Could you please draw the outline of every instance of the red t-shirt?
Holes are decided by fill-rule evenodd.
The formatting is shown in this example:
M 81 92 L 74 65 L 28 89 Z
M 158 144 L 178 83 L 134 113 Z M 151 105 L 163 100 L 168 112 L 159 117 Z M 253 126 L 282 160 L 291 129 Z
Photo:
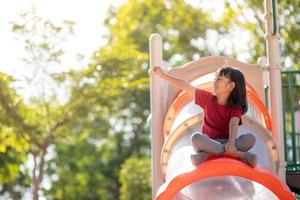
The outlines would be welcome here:
M 215 139 L 228 139 L 229 137 L 229 124 L 231 117 L 236 117 L 240 118 L 240 123 L 238 124 L 241 124 L 241 118 L 242 112 L 241 108 L 235 108 L 229 105 L 219 105 L 217 102 L 217 97 L 211 93 L 207 91 L 199 89 L 196 89 L 195 94 L 195 104 L 200 106 L 204 111 L 204 121 L 202 127 L 202 133 L 208 135 L 210 138 Z

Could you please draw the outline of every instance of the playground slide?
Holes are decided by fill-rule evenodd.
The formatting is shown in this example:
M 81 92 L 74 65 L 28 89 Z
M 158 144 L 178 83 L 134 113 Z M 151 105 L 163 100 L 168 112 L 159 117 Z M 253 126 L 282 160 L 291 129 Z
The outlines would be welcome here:
M 196 167 L 193 166 L 190 160 L 190 155 L 194 152 L 190 143 L 190 138 L 191 134 L 201 129 L 203 115 L 202 110 L 183 94 L 180 94 L 171 105 L 164 122 L 164 128 L 165 142 L 162 150 L 161 165 L 165 179 L 165 183 L 159 189 L 156 196 L 156 200 L 166 200 L 170 199 L 179 200 L 216 200 L 220 199 L 225 200 L 244 200 L 248 199 L 255 200 L 273 200 L 277 199 L 284 200 L 288 200 L 295 199 L 286 184 L 280 181 L 277 176 L 279 167 L 279 156 L 278 151 L 272 138 L 271 131 L 267 128 L 271 128 L 268 114 L 262 106 L 258 98 L 254 94 L 249 98 L 250 110 L 243 118 L 243 125 L 239 127 L 238 135 L 242 135 L 247 133 L 251 133 L 255 136 L 257 141 L 254 147 L 250 151 L 258 155 L 258 164 L 256 168 L 252 168 L 246 164 L 237 159 L 226 157 L 216 157 L 210 159 Z
M 233 200 L 244 200 L 248 199 L 259 200 L 274 200 L 280 199 L 285 200 L 294 199 L 286 185 L 280 182 L 275 175 L 272 174 L 269 169 L 265 169 L 259 166 L 254 169 L 239 161 L 231 158 L 213 158 L 200 165 L 196 168 L 191 165 L 189 156 L 194 150 L 189 146 L 184 146 L 179 149 L 171 156 L 167 171 L 166 183 L 158 190 L 157 200 L 175 199 L 176 200 L 203 200 L 216 200 L 220 199 Z

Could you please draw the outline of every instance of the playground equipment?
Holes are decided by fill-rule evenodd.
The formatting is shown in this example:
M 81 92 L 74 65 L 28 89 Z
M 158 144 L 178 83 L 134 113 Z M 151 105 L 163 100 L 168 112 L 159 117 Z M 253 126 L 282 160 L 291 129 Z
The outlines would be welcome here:
M 191 164 L 190 156 L 193 151 L 190 142 L 191 134 L 201 130 L 203 112 L 184 91 L 180 91 L 154 75 L 151 76 L 151 105 L 152 123 L 151 127 L 152 137 L 152 179 L 153 199 L 162 200 L 215 199 L 279 199 L 286 200 L 295 199 L 285 183 L 285 168 L 283 138 L 281 88 L 281 79 L 279 59 L 279 49 L 277 29 L 272 27 L 272 1 L 266 0 L 265 4 L 266 8 L 266 26 L 267 60 L 262 59 L 256 64 L 248 64 L 230 58 L 218 56 L 207 57 L 189 63 L 181 67 L 168 69 L 162 58 L 162 38 L 157 34 L 153 34 L 150 38 L 150 67 L 160 66 L 171 74 L 187 81 L 201 89 L 210 90 L 214 72 L 219 68 L 225 66 L 234 66 L 239 68 L 246 76 L 249 110 L 243 118 L 243 125 L 239 127 L 238 136 L 249 132 L 255 136 L 257 141 L 251 151 L 258 155 L 258 166 L 253 168 L 236 159 L 224 157 L 218 157 L 211 159 L 196 167 Z M 269 89 L 270 116 L 268 110 L 265 106 L 265 99 L 264 88 L 267 84 Z

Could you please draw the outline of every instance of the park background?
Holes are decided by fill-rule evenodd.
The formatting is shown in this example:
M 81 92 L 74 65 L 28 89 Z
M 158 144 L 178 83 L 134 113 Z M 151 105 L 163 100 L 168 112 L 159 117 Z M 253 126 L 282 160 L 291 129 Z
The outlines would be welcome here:
M 149 36 L 153 33 L 161 34 L 164 41 L 164 59 L 172 66 L 178 66 L 203 57 L 220 55 L 235 58 L 243 62 L 256 63 L 258 58 L 266 55 L 265 47 L 264 6 L 261 0 L 168 0 L 130 0 L 98 1 L 94 0 L 78 1 L 33 1 L 14 0 L 10 2 L 1 2 L 1 33 L 0 95 L 0 199 L 104 199 L 138 200 L 151 199 L 150 141 L 149 120 L 150 109 L 149 74 Z M 278 13 L 282 70 L 300 70 L 300 2 L 296 0 L 279 0 L 278 5 Z M 296 96 L 300 96 L 299 89 Z

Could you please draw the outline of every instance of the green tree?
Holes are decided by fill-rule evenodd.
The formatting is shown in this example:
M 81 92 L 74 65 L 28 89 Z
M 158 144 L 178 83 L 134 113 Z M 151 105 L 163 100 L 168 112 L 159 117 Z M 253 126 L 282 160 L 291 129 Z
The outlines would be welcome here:
M 130 156 L 149 155 L 150 151 L 149 136 L 144 129 L 146 119 L 149 114 L 149 91 L 148 64 L 148 39 L 151 33 L 157 32 L 162 34 L 166 43 L 164 47 L 166 51 L 165 59 L 173 64 L 182 64 L 194 58 L 212 54 L 207 49 L 197 43 L 197 41 L 207 41 L 207 32 L 209 28 L 216 30 L 223 34 L 224 28 L 215 26 L 208 13 L 201 9 L 185 4 L 183 0 L 169 1 L 135 1 L 131 0 L 116 9 L 112 9 L 105 22 L 110 34 L 106 36 L 108 44 L 100 48 L 95 52 L 88 68 L 79 72 L 72 72 L 67 75 L 73 78 L 72 93 L 68 105 L 73 111 L 76 120 L 68 127 L 72 132 L 68 139 L 56 146 L 58 154 L 49 165 L 57 166 L 48 172 L 57 174 L 58 178 L 53 182 L 53 186 L 47 193 L 48 199 L 120 199 L 120 186 L 119 177 L 121 166 Z M 76 151 L 75 147 L 82 149 Z
M 1 185 L 0 194 L 5 197 L 13 199 L 20 199 L 25 189 L 29 187 L 30 182 L 27 174 L 27 170 L 23 165 L 23 170 L 20 170 L 20 166 L 25 162 L 29 148 L 29 134 L 32 126 L 24 121 L 24 117 L 28 111 L 21 98 L 12 88 L 13 78 L 0 72 L 0 122 L 1 126 L 0 131 L 0 181 Z
M 248 33 L 250 37 L 247 51 L 249 55 L 247 61 L 252 62 L 256 62 L 259 57 L 266 56 L 266 48 L 264 36 L 265 32 L 264 7 L 264 2 L 258 0 L 246 1 L 237 1 L 233 0 L 227 1 L 227 0 L 223 2 L 226 9 L 225 14 L 219 22 L 228 24 L 229 20 L 226 15 L 230 11 L 234 17 L 230 18 L 231 25 L 231 29 L 235 30 L 239 29 L 240 31 Z M 281 62 L 284 67 L 295 69 L 299 69 L 300 67 L 299 61 L 300 45 L 300 41 L 299 37 L 300 31 L 300 2 L 292 0 L 283 0 L 278 2 L 277 6 L 278 10 L 277 15 L 279 28 L 277 33 L 279 34 L 281 38 L 280 42 L 281 58 Z
M 152 198 L 151 187 L 151 182 L 149 174 L 151 174 L 151 165 L 150 158 L 148 157 L 144 157 L 140 158 L 136 157 L 130 157 L 130 158 L 126 160 L 122 166 L 119 177 L 120 179 L 121 186 L 120 193 L 120 200 L 129 200 L 133 199 L 138 200 L 144 200 L 148 199 L 150 200 Z
M 43 19 L 37 16 L 34 7 L 29 11 L 22 13 L 18 22 L 12 22 L 12 30 L 20 41 L 23 42 L 26 54 L 23 60 L 28 73 L 24 74 L 25 86 L 34 87 L 36 92 L 29 100 L 27 104 L 27 109 L 24 116 L 20 117 L 22 122 L 24 122 L 24 127 L 31 126 L 28 130 L 28 140 L 30 144 L 29 152 L 33 159 L 32 178 L 31 176 L 32 188 L 32 199 L 37 200 L 44 176 L 46 157 L 48 155 L 50 146 L 55 144 L 55 140 L 62 136 L 57 134 L 57 129 L 71 121 L 72 117 L 72 113 L 65 109 L 64 105 L 58 101 L 57 88 L 63 88 L 56 79 L 57 68 L 61 66 L 61 57 L 64 53 L 62 46 L 63 42 L 73 33 L 73 27 L 74 23 L 69 21 L 64 21 L 61 26 L 54 25 L 51 21 Z

